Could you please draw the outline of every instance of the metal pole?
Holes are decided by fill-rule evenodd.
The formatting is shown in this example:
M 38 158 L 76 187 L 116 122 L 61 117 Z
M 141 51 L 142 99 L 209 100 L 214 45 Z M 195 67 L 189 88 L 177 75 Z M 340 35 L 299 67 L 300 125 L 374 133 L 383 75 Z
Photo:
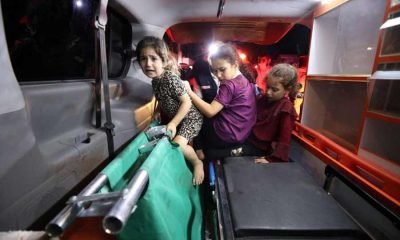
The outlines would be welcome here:
M 65 229 L 74 221 L 77 216 L 84 208 L 84 204 L 82 204 L 78 203 L 72 204 L 65 207 L 52 221 L 47 224 L 46 229 L 47 234 L 51 237 L 56 237 L 62 234 Z M 108 181 L 108 177 L 103 174 L 98 174 L 94 180 L 82 190 L 78 196 L 85 196 L 90 195 L 96 192 L 102 188 Z
M 123 228 L 128 218 L 134 210 L 134 207 L 146 186 L 148 182 L 149 177 L 148 173 L 144 170 L 139 170 L 132 179 L 127 187 L 122 191 L 124 191 L 122 195 L 108 214 L 104 217 L 103 222 L 103 227 L 106 233 L 111 234 L 116 234 L 120 232 Z

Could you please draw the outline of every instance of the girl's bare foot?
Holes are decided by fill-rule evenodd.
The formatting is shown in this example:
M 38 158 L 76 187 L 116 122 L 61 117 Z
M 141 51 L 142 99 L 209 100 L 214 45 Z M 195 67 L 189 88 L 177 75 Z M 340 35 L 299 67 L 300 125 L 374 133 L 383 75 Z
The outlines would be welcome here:
M 204 174 L 203 163 L 200 161 L 194 165 L 193 168 L 193 185 L 199 185 L 203 182 L 204 178 Z

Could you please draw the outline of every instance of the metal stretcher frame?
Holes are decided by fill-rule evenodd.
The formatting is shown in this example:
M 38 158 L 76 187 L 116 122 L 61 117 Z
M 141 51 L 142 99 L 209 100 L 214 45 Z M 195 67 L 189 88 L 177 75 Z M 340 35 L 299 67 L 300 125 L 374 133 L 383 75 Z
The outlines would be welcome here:
M 218 219 L 218 228 L 219 232 L 220 240 L 229 239 L 234 239 L 234 233 L 231 215 L 230 214 L 230 209 L 229 202 L 226 196 L 227 196 L 224 180 L 223 165 L 222 167 L 221 161 L 218 160 L 214 166 L 215 172 L 215 186 L 216 196 L 215 194 Z
M 400 216 L 387 207 L 381 203 L 374 197 L 366 191 L 361 187 L 356 184 L 353 180 L 343 175 L 336 169 L 328 165 L 325 170 L 325 174 L 327 177 L 324 184 L 323 188 L 329 193 L 330 186 L 334 177 L 338 178 L 341 181 L 349 187 L 382 214 L 392 221 L 394 225 L 400 228 Z

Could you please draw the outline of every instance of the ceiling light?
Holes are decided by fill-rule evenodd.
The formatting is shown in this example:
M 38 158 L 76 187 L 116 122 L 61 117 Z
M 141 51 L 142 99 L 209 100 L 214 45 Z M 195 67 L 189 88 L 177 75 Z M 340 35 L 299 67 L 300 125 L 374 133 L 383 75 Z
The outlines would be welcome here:
M 78 8 L 82 7 L 83 3 L 82 4 L 82 0 L 76 0 L 75 3 Z
M 218 49 L 218 47 L 215 43 L 211 43 L 208 48 L 209 55 L 213 55 L 213 54 L 217 53 Z

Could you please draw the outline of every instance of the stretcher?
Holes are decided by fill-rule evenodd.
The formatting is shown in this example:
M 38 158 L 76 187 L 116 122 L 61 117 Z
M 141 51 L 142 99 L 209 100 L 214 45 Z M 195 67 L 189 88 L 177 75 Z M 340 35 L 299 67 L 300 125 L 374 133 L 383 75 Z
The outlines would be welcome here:
M 298 163 L 283 163 L 255 164 L 252 157 L 231 157 L 221 161 L 217 161 L 213 166 L 215 173 L 215 200 L 217 207 L 219 227 L 219 239 L 370 239 L 351 218 L 350 218 L 333 198 L 309 176 Z
M 64 239 L 86 239 L 82 236 L 91 236 L 96 235 L 98 239 L 125 239 L 129 240 L 158 239 L 188 239 L 199 240 L 203 237 L 202 210 L 199 188 L 192 185 L 192 176 L 190 165 L 185 160 L 179 146 L 169 140 L 168 134 L 163 126 L 155 126 L 142 133 L 131 143 L 79 194 L 70 198 L 66 206 L 46 227 L 47 234 L 53 237 L 60 236 Z M 76 230 L 68 231 L 69 227 L 77 222 L 80 224 L 75 229 L 85 225 L 92 226 L 97 225 L 92 234 L 85 233 L 80 237 Z M 103 234 L 98 233 L 103 230 Z

